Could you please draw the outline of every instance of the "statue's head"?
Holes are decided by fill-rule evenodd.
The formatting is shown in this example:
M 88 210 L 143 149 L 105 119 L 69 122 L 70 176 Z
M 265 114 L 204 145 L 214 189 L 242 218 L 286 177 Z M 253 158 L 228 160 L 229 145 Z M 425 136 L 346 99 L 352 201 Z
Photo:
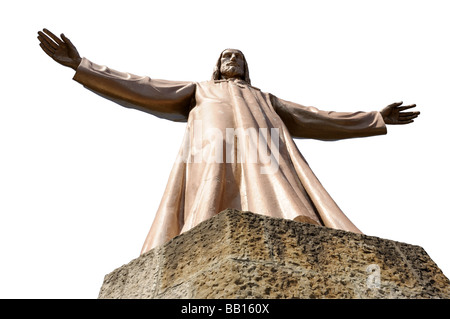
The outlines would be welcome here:
M 232 78 L 238 78 L 250 84 L 251 84 L 248 67 L 244 54 L 240 50 L 232 49 L 225 49 L 221 54 L 216 64 L 213 74 L 212 79 L 215 80 L 225 79 Z

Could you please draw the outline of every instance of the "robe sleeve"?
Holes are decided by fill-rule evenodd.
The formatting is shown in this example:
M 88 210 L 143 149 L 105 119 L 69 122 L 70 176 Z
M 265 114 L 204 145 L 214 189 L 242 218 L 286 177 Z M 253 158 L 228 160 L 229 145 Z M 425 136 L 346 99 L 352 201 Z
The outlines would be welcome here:
M 270 98 L 274 109 L 283 121 L 288 129 L 293 138 L 310 138 L 322 140 L 334 140 L 350 138 L 363 137 L 386 134 L 387 132 L 386 126 L 380 113 L 376 111 L 368 112 L 345 112 L 323 111 L 313 107 L 309 107 L 283 100 L 271 95 Z
M 150 79 L 149 77 L 139 76 L 128 73 L 120 72 L 94 63 L 84 58 L 77 69 L 73 79 L 99 95 L 125 107 L 132 108 L 149 113 L 158 117 L 178 122 L 186 122 L 192 105 L 195 93 L 195 83 L 160 80 Z

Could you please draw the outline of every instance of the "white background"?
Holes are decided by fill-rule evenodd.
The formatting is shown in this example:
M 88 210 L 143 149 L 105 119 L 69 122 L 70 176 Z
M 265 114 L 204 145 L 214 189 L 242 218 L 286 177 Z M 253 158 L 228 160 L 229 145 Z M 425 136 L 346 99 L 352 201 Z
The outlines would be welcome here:
M 90 92 L 71 79 L 75 72 L 52 61 L 38 46 L 37 31 L 45 27 L 57 34 L 64 32 L 86 58 L 118 70 L 170 80 L 204 81 L 209 79 L 220 52 L 228 47 L 242 49 L 248 61 L 253 85 L 284 99 L 326 110 L 345 111 L 377 111 L 394 102 L 415 103 L 422 114 L 412 125 L 389 127 L 387 136 L 332 142 L 297 140 L 299 148 L 322 183 L 349 218 L 366 234 L 422 246 L 446 275 L 450 277 L 449 234 L 449 187 L 448 116 L 450 112 L 450 7 L 447 1 L 253 1 L 220 1 L 80 1 L 72 3 L 57 1 L 2 1 L 0 18 L 2 41 L 1 49 L 0 156 L 0 298 L 96 298 L 105 274 L 137 257 L 152 222 L 183 136 L 185 124 L 166 121 L 138 111 L 123 108 Z

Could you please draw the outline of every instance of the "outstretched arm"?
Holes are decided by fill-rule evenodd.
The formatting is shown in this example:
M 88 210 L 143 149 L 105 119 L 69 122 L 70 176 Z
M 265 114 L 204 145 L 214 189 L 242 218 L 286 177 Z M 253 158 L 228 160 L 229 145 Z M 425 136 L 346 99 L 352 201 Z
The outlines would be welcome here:
M 366 112 L 341 112 L 323 111 L 313 107 L 308 107 L 271 96 L 271 101 L 274 108 L 285 124 L 293 137 L 302 138 L 311 138 L 325 140 L 333 140 L 349 138 L 364 137 L 385 134 L 387 133 L 386 124 L 405 124 L 412 123 L 415 118 L 417 118 L 420 112 L 403 112 L 406 110 L 415 107 L 416 105 L 401 106 L 403 102 L 394 103 L 389 105 L 379 112 L 378 111 Z
M 152 79 L 147 76 L 140 76 L 125 72 L 121 72 L 92 62 L 85 58 L 83 58 L 73 78 L 85 87 L 101 96 L 119 104 L 125 107 L 132 108 L 149 113 L 158 117 L 179 122 L 186 122 L 189 112 L 195 101 L 195 93 L 196 85 L 192 82 Z
M 60 39 L 47 29 L 43 29 L 44 32 L 38 31 L 38 37 L 42 50 L 59 64 L 72 68 L 76 71 L 73 79 L 92 91 L 123 106 L 140 110 L 162 118 L 174 121 L 186 121 L 190 110 L 194 102 L 195 84 L 190 82 L 155 80 L 145 76 L 139 76 L 128 73 L 116 71 L 105 66 L 98 65 L 84 58 L 81 58 L 77 50 L 70 40 L 62 33 Z
M 40 46 L 44 52 L 54 60 L 60 64 L 73 69 L 76 70 L 82 60 L 77 50 L 70 40 L 63 34 L 61 34 L 61 39 L 48 30 L 49 29 L 44 28 L 42 33 L 40 30 L 38 33 L 38 38 L 40 42 Z
M 283 121 L 293 138 L 310 138 L 322 140 L 336 140 L 340 139 L 364 137 L 386 134 L 387 132 L 385 123 L 380 112 L 375 111 L 369 112 L 341 112 L 325 111 L 309 106 L 305 106 L 277 98 L 271 94 L 271 101 L 274 109 Z

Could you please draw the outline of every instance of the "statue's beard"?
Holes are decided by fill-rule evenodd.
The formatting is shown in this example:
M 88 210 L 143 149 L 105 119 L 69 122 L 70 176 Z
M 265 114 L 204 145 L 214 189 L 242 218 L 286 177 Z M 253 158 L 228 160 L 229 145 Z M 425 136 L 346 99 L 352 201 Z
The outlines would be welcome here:
M 241 67 L 233 65 L 229 65 L 231 66 L 222 66 L 221 69 L 221 73 L 222 77 L 227 78 L 241 78 L 241 80 L 244 76 L 244 73 Z

